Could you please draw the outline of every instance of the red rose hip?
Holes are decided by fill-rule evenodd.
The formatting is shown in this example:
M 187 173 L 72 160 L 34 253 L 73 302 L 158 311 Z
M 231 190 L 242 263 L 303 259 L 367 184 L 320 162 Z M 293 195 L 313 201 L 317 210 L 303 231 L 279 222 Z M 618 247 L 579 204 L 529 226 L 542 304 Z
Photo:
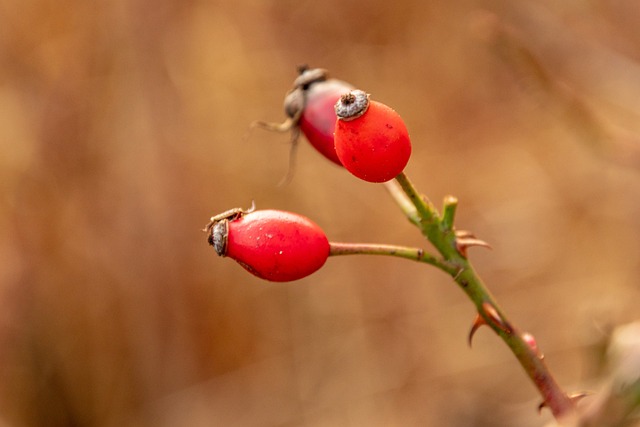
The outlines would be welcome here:
M 277 124 L 259 121 L 254 122 L 253 125 L 269 130 L 285 132 L 292 131 L 292 144 L 296 145 L 300 130 L 312 146 L 329 160 L 341 166 L 340 162 L 335 152 L 333 135 L 337 119 L 334 106 L 341 96 L 354 89 L 352 85 L 336 79 L 330 79 L 326 70 L 317 68 L 312 70 L 304 66 L 299 68 L 300 75 L 296 79 L 292 88 L 285 97 L 284 108 L 288 118 L 283 124 Z
M 356 90 L 341 97 L 335 107 L 338 120 L 336 124 L 334 137 L 336 153 L 342 164 L 347 170 L 357 177 L 366 181 L 378 183 L 389 181 L 402 172 L 407 164 L 411 154 L 411 143 L 407 128 L 399 114 L 389 107 L 381 103 L 369 100 L 369 95 L 362 91 Z
M 224 214 L 214 217 L 205 230 L 209 233 L 208 239 L 220 256 L 226 256 L 233 259 L 250 272 L 260 278 L 276 282 L 294 281 L 308 276 L 323 266 L 329 255 L 329 242 L 322 229 L 308 218 L 293 213 L 274 210 L 263 210 L 252 212 L 243 212 L 239 210 L 231 210 L 228 218 Z

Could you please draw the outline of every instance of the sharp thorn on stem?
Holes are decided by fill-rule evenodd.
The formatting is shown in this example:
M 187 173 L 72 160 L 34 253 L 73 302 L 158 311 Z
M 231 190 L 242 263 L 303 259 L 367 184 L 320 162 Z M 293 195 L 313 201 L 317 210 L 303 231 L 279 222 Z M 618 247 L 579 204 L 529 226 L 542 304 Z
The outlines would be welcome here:
M 486 241 L 476 238 L 474 234 L 468 231 L 464 230 L 456 230 L 455 233 L 456 239 L 455 241 L 456 249 L 463 257 L 467 258 L 467 250 L 469 247 L 476 246 L 484 247 L 490 249 L 492 248 Z
M 499 314 L 494 306 L 491 303 L 484 301 L 481 306 L 483 311 L 485 315 L 485 320 L 489 320 L 492 324 L 502 331 L 508 334 L 512 332 L 512 328 L 505 322 Z
M 491 304 L 487 302 L 483 302 L 481 308 L 481 309 L 485 316 L 479 313 L 475 318 L 468 336 L 468 344 L 470 348 L 472 345 L 472 339 L 476 332 L 481 326 L 485 325 L 489 325 L 487 318 L 496 326 L 501 330 L 506 333 L 511 333 L 511 328 L 503 321 L 501 317 L 495 309 Z
M 472 343 L 473 337 L 478 329 L 482 326 L 487 324 L 484 318 L 479 314 L 477 314 L 475 318 L 469 333 L 468 336 L 468 343 L 469 347 L 472 347 Z
M 571 394 L 567 397 L 572 401 L 574 405 L 578 403 L 581 400 L 586 397 L 594 394 L 594 392 L 586 391 L 582 392 L 579 392 Z M 542 401 L 538 406 L 538 410 L 539 414 L 545 407 L 549 407 L 546 401 Z

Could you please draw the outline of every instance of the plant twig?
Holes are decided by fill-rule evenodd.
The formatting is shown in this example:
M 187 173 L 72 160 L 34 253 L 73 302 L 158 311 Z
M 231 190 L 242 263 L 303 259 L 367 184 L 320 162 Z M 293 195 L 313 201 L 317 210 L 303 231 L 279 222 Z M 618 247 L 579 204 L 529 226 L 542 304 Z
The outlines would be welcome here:
M 453 230 L 454 226 L 455 214 L 457 209 L 458 201 L 456 197 L 450 195 L 445 197 L 443 204 L 442 225 L 445 230 Z
M 448 263 L 444 260 L 429 253 L 420 248 L 383 244 L 368 244 L 352 243 L 330 242 L 330 256 L 345 255 L 380 255 L 393 256 L 407 259 L 432 265 L 450 274 L 456 274 L 457 267 Z
M 392 194 L 404 212 L 416 213 L 417 219 L 410 215 L 409 220 L 419 227 L 422 233 L 440 253 L 447 267 L 455 266 L 454 270 L 442 268 L 440 264 L 433 264 L 447 272 L 474 303 L 483 324 L 490 326 L 494 331 L 507 345 L 513 353 L 542 396 L 544 404 L 549 407 L 556 419 L 572 416 L 575 412 L 574 402 L 560 387 L 544 362 L 544 357 L 531 334 L 522 332 L 510 322 L 468 260 L 464 253 L 456 243 L 456 235 L 453 224 L 457 204 L 457 200 L 449 195 L 445 200 L 442 218 L 433 205 L 426 197 L 419 193 L 406 175 L 402 173 L 395 178 L 398 184 L 414 206 L 415 211 L 408 208 L 402 198 Z
M 392 180 L 384 183 L 385 187 L 391 196 L 396 202 L 410 222 L 417 225 L 419 222 L 420 218 L 417 212 L 416 208 L 412 202 L 407 196 L 397 181 Z

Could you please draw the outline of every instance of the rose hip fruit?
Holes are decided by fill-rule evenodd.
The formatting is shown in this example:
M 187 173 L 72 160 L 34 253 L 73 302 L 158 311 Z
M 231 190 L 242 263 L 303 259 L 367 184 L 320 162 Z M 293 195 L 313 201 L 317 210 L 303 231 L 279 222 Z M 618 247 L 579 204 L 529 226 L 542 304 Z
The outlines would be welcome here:
M 232 258 L 252 274 L 263 279 L 276 282 L 284 282 L 298 280 L 313 273 L 323 266 L 329 255 L 329 242 L 322 229 L 306 217 L 293 213 L 274 210 L 263 210 L 252 212 L 244 212 L 238 209 L 228 211 L 230 216 L 223 214 L 213 217 L 206 229 L 209 243 L 213 245 L 218 255 Z
M 378 183 L 391 180 L 403 171 L 409 160 L 411 153 L 411 143 L 407 128 L 399 114 L 389 107 L 381 103 L 369 100 L 369 95 L 359 90 L 355 90 L 342 96 L 335 106 L 335 110 L 338 117 L 334 137 L 336 153 L 343 166 L 355 176 L 366 181 Z
M 352 85 L 342 81 L 329 78 L 326 70 L 317 68 L 312 70 L 304 66 L 299 68 L 299 75 L 294 82 L 293 87 L 285 97 L 284 108 L 288 118 L 285 122 L 281 124 L 258 121 L 251 124 L 268 130 L 284 132 L 292 131 L 292 149 L 296 146 L 299 133 L 302 132 L 313 147 L 328 159 L 341 166 L 340 162 L 335 152 L 333 135 L 337 119 L 334 107 L 339 98 L 353 89 Z

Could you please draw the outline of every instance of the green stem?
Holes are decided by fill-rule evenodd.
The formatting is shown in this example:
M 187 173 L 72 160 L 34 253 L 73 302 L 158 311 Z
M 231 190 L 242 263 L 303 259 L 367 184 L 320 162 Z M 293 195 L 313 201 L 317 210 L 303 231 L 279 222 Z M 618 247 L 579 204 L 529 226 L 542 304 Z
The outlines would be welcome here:
M 413 204 L 422 223 L 432 223 L 437 221 L 438 214 L 435 208 L 430 201 L 420 194 L 417 191 L 406 175 L 401 173 L 396 177 L 396 181 L 400 186 L 411 202 Z
M 571 415 L 575 412 L 574 403 L 560 387 L 544 362 L 542 354 L 532 342 L 533 338 L 530 334 L 523 334 L 512 324 L 482 281 L 457 244 L 453 223 L 458 200 L 450 196 L 446 198 L 442 218 L 433 205 L 425 196 L 419 193 L 406 175 L 402 173 L 395 178 L 398 184 L 414 206 L 418 218 L 408 218 L 420 228 L 422 233 L 440 253 L 446 266 L 456 266 L 452 269 L 442 269 L 452 276 L 454 280 L 473 302 L 482 320 L 498 334 L 513 353 L 542 396 L 546 405 L 557 419 Z M 413 212 L 402 203 L 400 206 L 404 212 Z M 400 198 L 397 195 L 393 197 L 397 202 Z
M 407 196 L 397 181 L 392 180 L 384 183 L 385 187 L 391 196 L 396 202 L 410 222 L 417 225 L 420 220 L 420 218 L 414 205 L 410 199 Z
M 456 197 L 450 195 L 445 197 L 443 204 L 443 208 L 442 223 L 443 228 L 447 230 L 453 230 L 454 226 L 455 215 L 457 207 L 458 201 Z
M 407 259 L 432 265 L 450 274 L 455 274 L 457 270 L 456 266 L 450 264 L 440 258 L 426 252 L 420 248 L 383 244 L 370 244 L 352 243 L 330 242 L 330 256 L 347 255 L 378 255 L 393 256 Z

